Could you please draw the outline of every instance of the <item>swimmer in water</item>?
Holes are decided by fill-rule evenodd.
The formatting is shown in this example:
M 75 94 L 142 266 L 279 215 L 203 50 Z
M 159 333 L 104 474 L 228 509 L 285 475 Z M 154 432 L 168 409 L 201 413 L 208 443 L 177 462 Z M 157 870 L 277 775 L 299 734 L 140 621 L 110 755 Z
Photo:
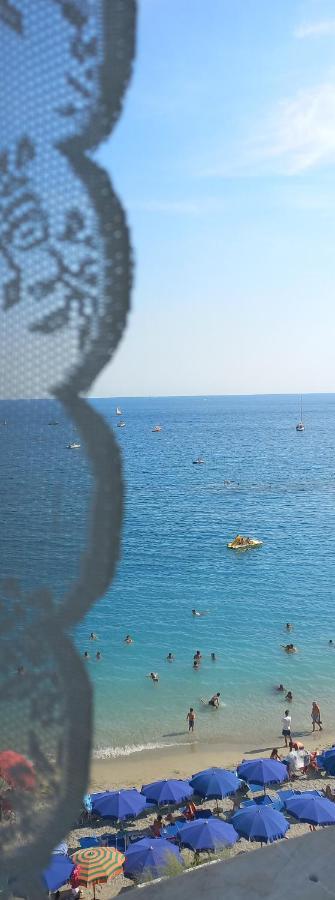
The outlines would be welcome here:
M 286 623 L 286 631 L 291 631 L 293 627 L 294 626 L 290 623 Z
M 89 655 L 88 651 L 85 651 L 83 655 L 86 660 L 88 660 L 90 658 Z
M 202 656 L 200 652 L 200 650 L 197 650 L 194 656 L 194 659 L 201 660 Z
M 209 705 L 214 708 L 219 708 L 220 702 L 220 692 L 217 692 L 217 693 L 213 695 L 211 699 L 208 701 L 208 705 Z
M 290 702 L 292 702 L 293 699 L 293 695 L 291 691 L 288 691 L 285 697 L 286 700 Z
M 203 611 L 197 611 L 196 609 L 192 609 L 192 613 L 193 617 L 201 617 L 205 615 L 207 614 Z
M 283 685 L 284 684 L 280 684 L 280 685 L 276 687 L 276 691 L 280 692 L 284 692 L 285 689 Z
M 17 668 L 17 674 L 20 675 L 24 675 L 25 673 L 25 669 L 23 665 L 19 665 Z
M 329 643 L 330 646 L 333 645 L 333 641 L 331 638 L 328 643 Z
M 103 659 L 102 658 L 102 655 L 100 651 L 97 651 L 96 655 L 96 659 L 99 660 Z
M 167 660 L 167 661 L 171 662 L 174 661 L 175 657 L 174 656 L 170 651 L 166 658 Z
M 285 645 L 281 645 L 285 652 L 289 653 L 293 653 L 297 652 L 297 648 L 292 644 L 289 644 Z
M 132 644 L 133 642 L 133 640 L 129 634 L 125 637 L 124 642 L 128 644 Z
M 93 632 L 91 632 L 90 636 L 90 640 L 94 641 L 97 640 L 97 635 Z
M 213 651 L 211 654 L 211 659 L 212 661 L 216 661 L 216 655 Z
M 193 664 L 193 668 L 195 669 L 199 669 L 200 667 L 200 660 L 196 658 L 194 658 Z
M 157 683 L 159 680 L 159 678 L 158 673 L 150 672 L 146 677 L 150 678 L 152 681 Z

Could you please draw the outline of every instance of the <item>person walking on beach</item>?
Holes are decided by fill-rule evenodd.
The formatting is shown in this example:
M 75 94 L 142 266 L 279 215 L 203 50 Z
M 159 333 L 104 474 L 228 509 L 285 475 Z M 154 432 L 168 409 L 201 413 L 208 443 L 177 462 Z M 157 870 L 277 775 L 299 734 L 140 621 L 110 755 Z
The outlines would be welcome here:
M 195 713 L 193 708 L 190 708 L 186 718 L 188 722 L 188 730 L 193 733 L 195 724 Z
M 285 714 L 282 720 L 282 734 L 285 740 L 285 747 L 288 747 L 289 743 L 289 739 L 291 738 L 291 716 L 289 713 L 289 709 L 285 710 Z
M 312 708 L 311 716 L 312 720 L 312 731 L 315 732 L 315 725 L 317 724 L 319 728 L 319 732 L 320 731 L 322 730 L 322 726 L 320 709 L 316 701 L 313 701 Z

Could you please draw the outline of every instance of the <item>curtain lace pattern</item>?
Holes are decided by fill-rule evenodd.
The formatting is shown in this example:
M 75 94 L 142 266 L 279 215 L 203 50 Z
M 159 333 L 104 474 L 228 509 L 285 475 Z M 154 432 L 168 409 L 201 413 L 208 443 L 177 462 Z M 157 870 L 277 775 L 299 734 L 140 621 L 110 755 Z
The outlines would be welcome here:
M 120 115 L 134 57 L 136 0 L 0 0 L 1 83 L 0 104 L 0 398 L 56 397 L 76 427 L 89 462 L 93 484 L 87 519 L 86 546 L 81 556 L 78 576 L 57 604 L 46 571 L 41 567 L 39 588 L 27 593 L 14 572 L 1 580 L 0 679 L 1 732 L 0 752 L 10 749 L 25 757 L 33 774 L 27 781 L 27 764 L 18 762 L 9 780 L 0 781 L 2 808 L 0 823 L 0 896 L 41 897 L 40 870 L 47 864 L 50 853 L 78 817 L 87 784 L 92 732 L 92 696 L 87 672 L 69 633 L 111 583 L 120 551 L 123 493 L 120 454 L 111 428 L 83 397 L 117 348 L 126 325 L 132 278 L 132 254 L 125 212 L 106 172 L 94 161 L 93 151 L 111 132 Z

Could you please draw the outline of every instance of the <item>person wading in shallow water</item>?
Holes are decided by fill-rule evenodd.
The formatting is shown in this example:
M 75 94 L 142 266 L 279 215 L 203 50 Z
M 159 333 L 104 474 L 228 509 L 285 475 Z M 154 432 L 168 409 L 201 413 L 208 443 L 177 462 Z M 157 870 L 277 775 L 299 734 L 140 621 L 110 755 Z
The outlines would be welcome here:
M 322 726 L 320 709 L 316 701 L 313 701 L 312 708 L 311 716 L 312 720 L 312 729 L 314 733 L 315 731 L 315 725 L 318 725 L 320 731 L 322 730 Z
M 188 722 L 188 728 L 189 732 L 193 732 L 194 731 L 195 721 L 196 716 L 193 708 L 190 708 L 186 718 Z

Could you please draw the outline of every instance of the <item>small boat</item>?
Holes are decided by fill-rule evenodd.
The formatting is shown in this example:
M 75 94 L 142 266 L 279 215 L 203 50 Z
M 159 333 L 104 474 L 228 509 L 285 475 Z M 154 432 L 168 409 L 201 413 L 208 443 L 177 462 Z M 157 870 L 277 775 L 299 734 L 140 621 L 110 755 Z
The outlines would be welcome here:
M 121 416 L 122 414 L 122 410 L 117 405 L 116 409 L 116 413 L 114 413 L 118 416 Z
M 237 535 L 236 538 L 227 544 L 228 549 L 239 550 L 244 550 L 261 547 L 263 543 L 261 540 L 255 539 L 248 537 Z
M 2 420 L 0 424 L 4 427 L 7 426 L 7 420 L 5 419 L 3 420 Z
M 296 426 L 296 431 L 298 432 L 302 432 L 305 430 L 305 426 L 303 421 L 302 402 L 302 397 L 301 395 L 300 414 L 300 420 Z
M 203 458 L 199 457 L 197 459 L 193 460 L 193 465 L 201 465 L 205 463 L 205 460 Z
M 67 445 L 67 449 L 75 450 L 80 448 L 80 446 L 81 446 L 79 442 L 72 442 Z
M 58 426 L 58 421 L 54 420 L 50 420 L 48 423 L 49 426 Z
M 126 426 L 126 423 L 123 421 L 117 423 L 117 427 L 122 428 Z
M 152 428 L 152 432 L 155 433 L 159 432 L 161 431 L 161 427 L 160 425 L 156 425 Z

